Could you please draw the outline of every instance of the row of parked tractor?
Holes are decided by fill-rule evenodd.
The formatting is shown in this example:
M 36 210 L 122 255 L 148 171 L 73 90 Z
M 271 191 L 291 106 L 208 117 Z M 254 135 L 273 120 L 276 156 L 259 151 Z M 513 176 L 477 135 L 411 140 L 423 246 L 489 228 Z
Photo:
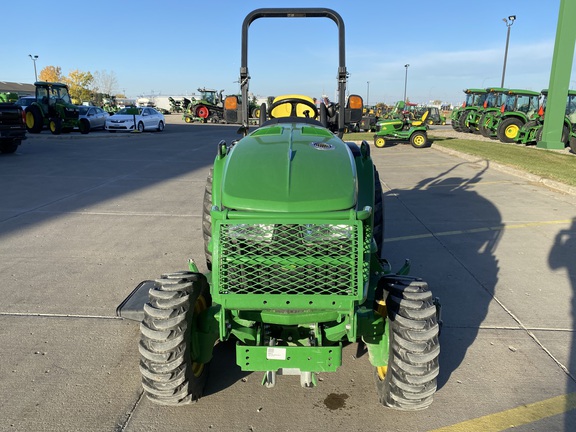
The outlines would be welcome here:
M 506 143 L 515 143 L 527 145 L 535 144 L 542 139 L 542 135 L 548 91 L 544 90 L 537 92 L 529 90 L 497 88 L 493 87 L 484 89 L 465 89 L 466 99 L 462 106 L 452 112 L 451 121 L 453 129 L 460 132 L 476 133 Z M 563 129 L 561 139 L 564 144 L 576 152 L 576 100 L 576 91 L 569 90 L 567 97 Z

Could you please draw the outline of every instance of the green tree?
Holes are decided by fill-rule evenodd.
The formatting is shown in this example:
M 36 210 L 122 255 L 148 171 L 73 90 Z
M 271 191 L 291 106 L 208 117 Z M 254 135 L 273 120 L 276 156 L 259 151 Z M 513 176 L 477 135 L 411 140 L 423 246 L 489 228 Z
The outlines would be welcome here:
M 89 72 L 83 72 L 77 69 L 70 72 L 63 80 L 68 85 L 69 89 L 70 95 L 74 103 L 80 103 L 84 101 L 90 101 L 92 97 L 91 85 L 94 79 L 92 74 Z
M 45 66 L 40 72 L 38 77 L 40 81 L 53 82 L 62 82 L 63 76 L 62 78 L 61 68 L 58 66 Z

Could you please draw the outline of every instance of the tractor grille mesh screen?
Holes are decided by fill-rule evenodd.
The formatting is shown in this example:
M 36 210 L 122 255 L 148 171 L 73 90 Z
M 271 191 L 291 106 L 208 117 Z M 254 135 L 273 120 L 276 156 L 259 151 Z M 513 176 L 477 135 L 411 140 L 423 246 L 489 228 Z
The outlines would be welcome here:
M 219 257 L 219 293 L 224 294 L 280 294 L 299 295 L 308 294 L 357 296 L 358 290 L 358 227 L 354 225 L 308 224 L 222 224 L 220 228 Z

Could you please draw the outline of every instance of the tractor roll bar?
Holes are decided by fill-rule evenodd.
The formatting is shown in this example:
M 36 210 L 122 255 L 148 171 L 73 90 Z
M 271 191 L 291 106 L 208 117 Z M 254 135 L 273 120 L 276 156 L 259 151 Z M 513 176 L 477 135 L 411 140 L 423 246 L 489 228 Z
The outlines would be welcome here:
M 338 80 L 339 108 L 338 125 L 339 133 L 343 134 L 345 117 L 344 113 L 345 107 L 345 95 L 347 76 L 345 57 L 345 26 L 342 18 L 338 13 L 331 9 L 325 8 L 261 8 L 253 11 L 246 16 L 243 22 L 242 29 L 242 46 L 241 57 L 240 80 L 242 95 L 242 110 L 243 126 L 248 132 L 248 86 L 249 78 L 247 61 L 248 53 L 248 29 L 251 23 L 257 19 L 262 18 L 305 18 L 312 17 L 329 18 L 335 22 L 338 27 L 339 53 Z

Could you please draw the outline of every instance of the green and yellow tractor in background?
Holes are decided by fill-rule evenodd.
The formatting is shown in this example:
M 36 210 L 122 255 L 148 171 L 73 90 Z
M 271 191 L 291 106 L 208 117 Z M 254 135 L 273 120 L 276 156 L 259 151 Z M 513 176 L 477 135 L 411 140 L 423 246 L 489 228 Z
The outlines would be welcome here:
M 467 119 L 471 111 L 476 112 L 482 108 L 487 96 L 487 92 L 486 89 L 467 89 L 463 91 L 466 95 L 465 101 L 460 108 L 453 110 L 451 117 L 451 124 L 453 129 L 459 132 L 469 132 L 470 130 L 467 123 Z
M 516 142 L 520 144 L 530 145 L 542 140 L 542 135 L 545 118 L 545 113 L 548 89 L 541 90 L 540 107 L 532 116 L 520 129 L 517 136 Z M 565 115 L 562 128 L 561 140 L 566 146 L 570 146 L 572 152 L 576 153 L 576 90 L 568 90 L 566 105 Z
M 343 345 L 362 342 L 369 354 L 361 360 L 372 364 L 376 390 L 380 404 L 400 410 L 420 410 L 431 404 L 439 371 L 439 304 L 422 278 L 408 276 L 409 263 L 393 274 L 387 261 L 382 258 L 384 220 L 382 185 L 367 142 L 360 144 L 342 141 L 346 123 L 361 121 L 363 102 L 359 95 L 346 96 L 347 75 L 344 53 L 344 22 L 334 10 L 323 8 L 258 9 L 247 15 L 242 26 L 242 50 L 240 75 L 242 98 L 235 96 L 225 106 L 232 116 L 242 111 L 241 139 L 228 143 L 221 141 L 215 145 L 216 157 L 208 175 L 204 197 L 202 224 L 208 273 L 202 275 L 192 261 L 188 271 L 168 273 L 157 279 L 143 282 L 119 308 L 121 317 L 131 313 L 140 322 L 140 368 L 144 393 L 153 402 L 166 405 L 183 405 L 202 397 L 215 342 L 233 341 L 237 365 L 244 371 L 262 373 L 262 383 L 270 388 L 296 374 L 302 387 L 312 387 L 320 383 L 316 375 L 336 371 L 342 364 Z M 262 105 L 258 128 L 250 131 L 248 90 L 247 37 L 250 24 L 256 19 L 291 17 L 329 18 L 337 24 L 339 42 L 337 135 L 328 130 L 328 113 L 323 103 L 318 108 L 310 97 L 294 95 L 276 98 L 270 106 Z M 133 301 L 142 292 L 149 294 L 145 304 Z
M 214 89 L 198 88 L 198 92 L 200 93 L 200 99 L 193 99 L 187 108 L 183 115 L 183 119 L 188 123 L 199 119 L 200 121 L 205 123 L 209 121 L 216 123 L 220 122 L 223 118 L 223 90 L 218 92 Z
M 40 133 L 45 125 L 48 127 L 52 134 L 59 135 L 57 134 L 69 132 L 76 128 L 83 134 L 89 133 L 90 129 L 90 122 L 86 119 L 79 119 L 79 111 L 77 106 L 72 104 L 67 84 L 40 81 L 35 83 L 36 90 L 35 93 L 36 101 L 27 107 L 25 112 L 26 126 L 29 133 Z
M 490 112 L 491 113 L 498 112 L 504 102 L 505 96 L 507 89 L 498 87 L 491 87 L 486 89 L 486 96 L 482 105 L 474 109 L 468 110 L 466 118 L 460 117 L 460 124 L 462 132 L 478 133 L 482 133 L 483 124 Z
M 498 139 L 504 143 L 512 143 L 516 142 L 520 130 L 524 124 L 536 114 L 539 108 L 539 103 L 540 93 L 529 90 L 517 89 L 510 89 L 505 92 L 505 99 L 499 111 L 494 111 L 487 113 L 482 121 L 483 135 L 489 137 Z

